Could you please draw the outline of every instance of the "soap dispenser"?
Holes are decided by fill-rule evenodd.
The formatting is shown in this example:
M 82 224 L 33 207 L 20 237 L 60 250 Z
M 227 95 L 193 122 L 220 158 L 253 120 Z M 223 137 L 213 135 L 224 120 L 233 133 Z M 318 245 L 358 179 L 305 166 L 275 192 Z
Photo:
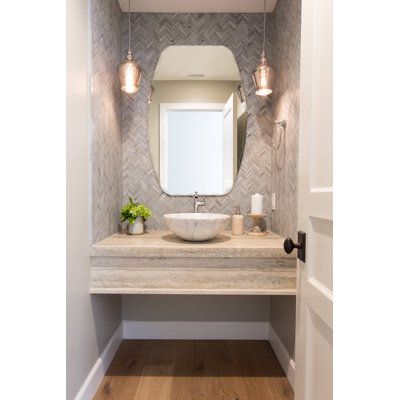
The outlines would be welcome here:
M 240 206 L 238 206 L 234 208 L 234 214 L 232 217 L 232 235 L 236 235 L 238 236 L 243 235 L 244 231 L 244 218 L 240 213 Z

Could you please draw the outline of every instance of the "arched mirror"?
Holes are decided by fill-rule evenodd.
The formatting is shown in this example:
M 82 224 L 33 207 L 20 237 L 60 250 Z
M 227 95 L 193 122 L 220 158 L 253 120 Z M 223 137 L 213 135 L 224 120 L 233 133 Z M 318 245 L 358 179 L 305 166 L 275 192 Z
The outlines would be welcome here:
M 149 98 L 149 141 L 153 163 L 163 191 L 170 195 L 191 195 L 195 192 L 205 195 L 224 195 L 231 190 L 240 167 L 245 146 L 247 114 L 245 98 L 241 87 L 239 70 L 232 52 L 224 46 L 169 46 L 162 52 L 155 70 Z

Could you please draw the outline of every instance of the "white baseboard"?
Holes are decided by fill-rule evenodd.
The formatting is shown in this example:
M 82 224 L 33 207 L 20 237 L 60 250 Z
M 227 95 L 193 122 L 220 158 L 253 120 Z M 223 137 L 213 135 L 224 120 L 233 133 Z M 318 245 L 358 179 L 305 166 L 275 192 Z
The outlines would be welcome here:
M 93 367 L 82 386 L 75 398 L 75 400 L 92 400 L 107 370 L 121 343 L 123 335 L 122 336 L 123 328 L 121 323 L 110 339 L 107 345 L 96 362 Z
M 239 322 L 203 321 L 135 321 L 123 320 L 123 339 L 155 339 L 208 340 L 236 340 L 268 340 L 270 324 L 269 322 Z
M 285 347 L 277 334 L 271 324 L 269 331 L 269 340 L 272 347 L 291 385 L 294 390 L 295 383 L 295 363 L 288 353 Z

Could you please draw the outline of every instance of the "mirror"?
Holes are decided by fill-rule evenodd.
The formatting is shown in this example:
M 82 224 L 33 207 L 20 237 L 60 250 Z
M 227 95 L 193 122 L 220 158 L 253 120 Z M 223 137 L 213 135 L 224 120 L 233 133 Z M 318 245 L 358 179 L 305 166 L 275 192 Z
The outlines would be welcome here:
M 193 195 L 196 191 L 202 195 L 223 195 L 231 190 L 240 167 L 245 146 L 247 117 L 246 104 L 240 82 L 240 76 L 236 61 L 231 51 L 223 46 L 169 46 L 161 54 L 154 75 L 149 98 L 149 141 L 152 160 L 163 191 L 170 195 Z

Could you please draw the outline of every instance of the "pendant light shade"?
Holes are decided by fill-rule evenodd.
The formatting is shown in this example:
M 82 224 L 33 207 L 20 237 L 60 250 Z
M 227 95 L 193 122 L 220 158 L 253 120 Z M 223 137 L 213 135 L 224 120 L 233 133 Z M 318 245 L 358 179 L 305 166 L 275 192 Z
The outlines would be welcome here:
M 260 96 L 267 96 L 273 92 L 272 88 L 274 77 L 274 71 L 272 67 L 267 64 L 267 61 L 264 53 L 262 53 L 259 64 L 252 74 L 252 76 L 256 91 L 256 94 Z
M 141 68 L 133 59 L 131 48 L 130 22 L 130 0 L 129 1 L 129 8 L 128 31 L 128 50 L 125 61 L 120 64 L 118 68 L 118 76 L 121 90 L 129 94 L 133 94 L 138 92 L 141 75 Z
M 131 51 L 128 51 L 125 61 L 120 64 L 118 70 L 118 75 L 120 83 L 121 91 L 131 94 L 138 92 L 141 75 L 141 69 L 138 64 L 134 62 Z
M 274 78 L 274 71 L 272 67 L 268 63 L 265 54 L 265 35 L 266 13 L 266 0 L 264 0 L 264 12 L 263 35 L 263 51 L 261 55 L 260 61 L 256 69 L 253 71 L 252 76 L 256 91 L 256 95 L 262 96 L 266 96 L 272 93 L 273 91 L 272 87 Z

